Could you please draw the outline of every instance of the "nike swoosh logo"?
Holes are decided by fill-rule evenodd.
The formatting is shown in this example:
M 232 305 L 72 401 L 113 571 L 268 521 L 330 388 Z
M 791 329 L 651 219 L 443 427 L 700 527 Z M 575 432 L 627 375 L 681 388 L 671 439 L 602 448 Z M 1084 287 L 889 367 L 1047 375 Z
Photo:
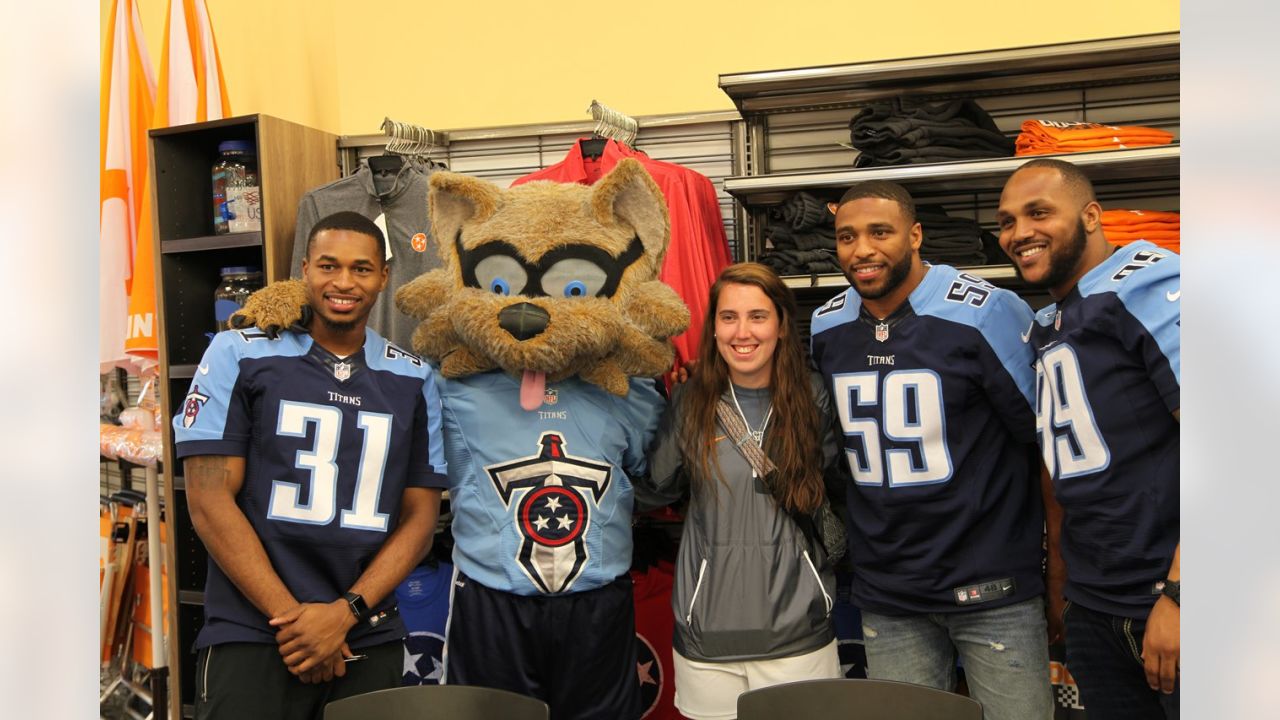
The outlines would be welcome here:
M 1025 333 L 1020 334 L 1021 339 L 1024 344 L 1029 342 L 1030 336 L 1035 323 L 1034 324 L 1034 320 Z
M 207 365 L 202 364 L 198 366 L 198 371 L 203 375 L 208 375 L 209 369 Z
M 1176 292 L 1167 292 L 1166 297 L 1169 302 L 1175 302 L 1179 300 L 1181 293 L 1180 289 Z

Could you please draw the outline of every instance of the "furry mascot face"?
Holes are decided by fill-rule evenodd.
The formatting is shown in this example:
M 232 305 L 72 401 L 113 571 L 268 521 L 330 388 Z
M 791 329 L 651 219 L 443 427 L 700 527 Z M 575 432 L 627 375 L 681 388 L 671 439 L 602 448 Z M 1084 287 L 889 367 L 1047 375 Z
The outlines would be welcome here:
M 690 312 L 675 292 L 657 279 L 670 236 L 667 209 L 659 188 L 636 160 L 625 159 L 592 187 L 536 181 L 508 190 L 459 174 L 440 172 L 431 175 L 429 197 L 433 229 L 444 265 L 420 276 L 396 291 L 397 308 L 420 321 L 412 340 L 414 350 L 437 363 L 443 376 L 453 378 L 499 369 L 522 379 L 521 406 L 532 411 L 541 404 L 546 384 L 575 375 L 616 395 L 626 396 L 629 376 L 651 377 L 663 374 L 674 362 L 670 338 L 687 329 Z M 277 282 L 255 293 L 232 318 L 233 327 L 259 326 L 270 333 L 306 318 L 307 293 L 301 280 Z
M 521 406 L 530 411 L 541 405 L 546 383 L 576 375 L 615 394 L 626 395 L 629 376 L 658 376 L 670 368 L 674 357 L 669 338 L 687 329 L 689 312 L 674 290 L 656 279 L 670 237 L 667 210 L 659 189 L 637 161 L 625 159 L 593 187 L 537 181 L 504 191 L 491 184 L 461 175 L 439 171 L 430 178 L 431 221 L 444 264 L 401 287 L 394 296 L 399 310 L 421 321 L 413 337 L 413 349 L 437 363 L 444 377 L 461 377 L 498 368 L 521 379 Z

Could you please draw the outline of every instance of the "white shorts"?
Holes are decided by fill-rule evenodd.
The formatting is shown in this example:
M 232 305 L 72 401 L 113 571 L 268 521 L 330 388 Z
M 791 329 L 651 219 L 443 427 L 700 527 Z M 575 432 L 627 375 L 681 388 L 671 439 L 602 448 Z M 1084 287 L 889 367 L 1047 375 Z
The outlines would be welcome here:
M 737 717 L 737 701 L 739 695 L 750 690 L 796 681 L 842 677 L 836 640 L 820 649 L 796 656 L 764 660 L 721 662 L 704 662 L 687 659 L 678 652 L 672 652 L 675 677 L 675 705 L 679 711 L 692 720 L 727 720 Z

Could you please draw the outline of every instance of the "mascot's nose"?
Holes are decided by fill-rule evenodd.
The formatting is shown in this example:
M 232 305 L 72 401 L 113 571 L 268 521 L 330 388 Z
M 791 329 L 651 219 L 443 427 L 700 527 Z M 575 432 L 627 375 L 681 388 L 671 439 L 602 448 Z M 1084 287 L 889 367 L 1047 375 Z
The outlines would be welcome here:
M 499 326 L 520 341 L 524 341 L 537 336 L 545 330 L 550 318 L 547 311 L 531 303 L 520 303 L 506 307 L 499 312 Z

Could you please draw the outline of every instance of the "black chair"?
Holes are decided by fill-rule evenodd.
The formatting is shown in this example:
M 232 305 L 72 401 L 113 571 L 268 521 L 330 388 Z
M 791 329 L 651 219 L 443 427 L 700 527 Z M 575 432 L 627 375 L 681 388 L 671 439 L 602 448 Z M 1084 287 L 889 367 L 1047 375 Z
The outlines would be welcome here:
M 422 718 L 448 718 L 455 720 L 549 720 L 549 708 L 543 701 L 499 689 L 456 685 L 422 685 L 382 690 L 332 702 L 325 706 L 324 720 L 408 720 Z
M 970 698 L 923 686 L 894 681 L 851 679 L 823 679 L 789 683 L 759 689 L 742 694 L 738 699 L 738 720 L 776 720 L 781 717 L 790 720 L 827 720 L 836 717 L 852 720 L 983 720 L 981 704 Z

